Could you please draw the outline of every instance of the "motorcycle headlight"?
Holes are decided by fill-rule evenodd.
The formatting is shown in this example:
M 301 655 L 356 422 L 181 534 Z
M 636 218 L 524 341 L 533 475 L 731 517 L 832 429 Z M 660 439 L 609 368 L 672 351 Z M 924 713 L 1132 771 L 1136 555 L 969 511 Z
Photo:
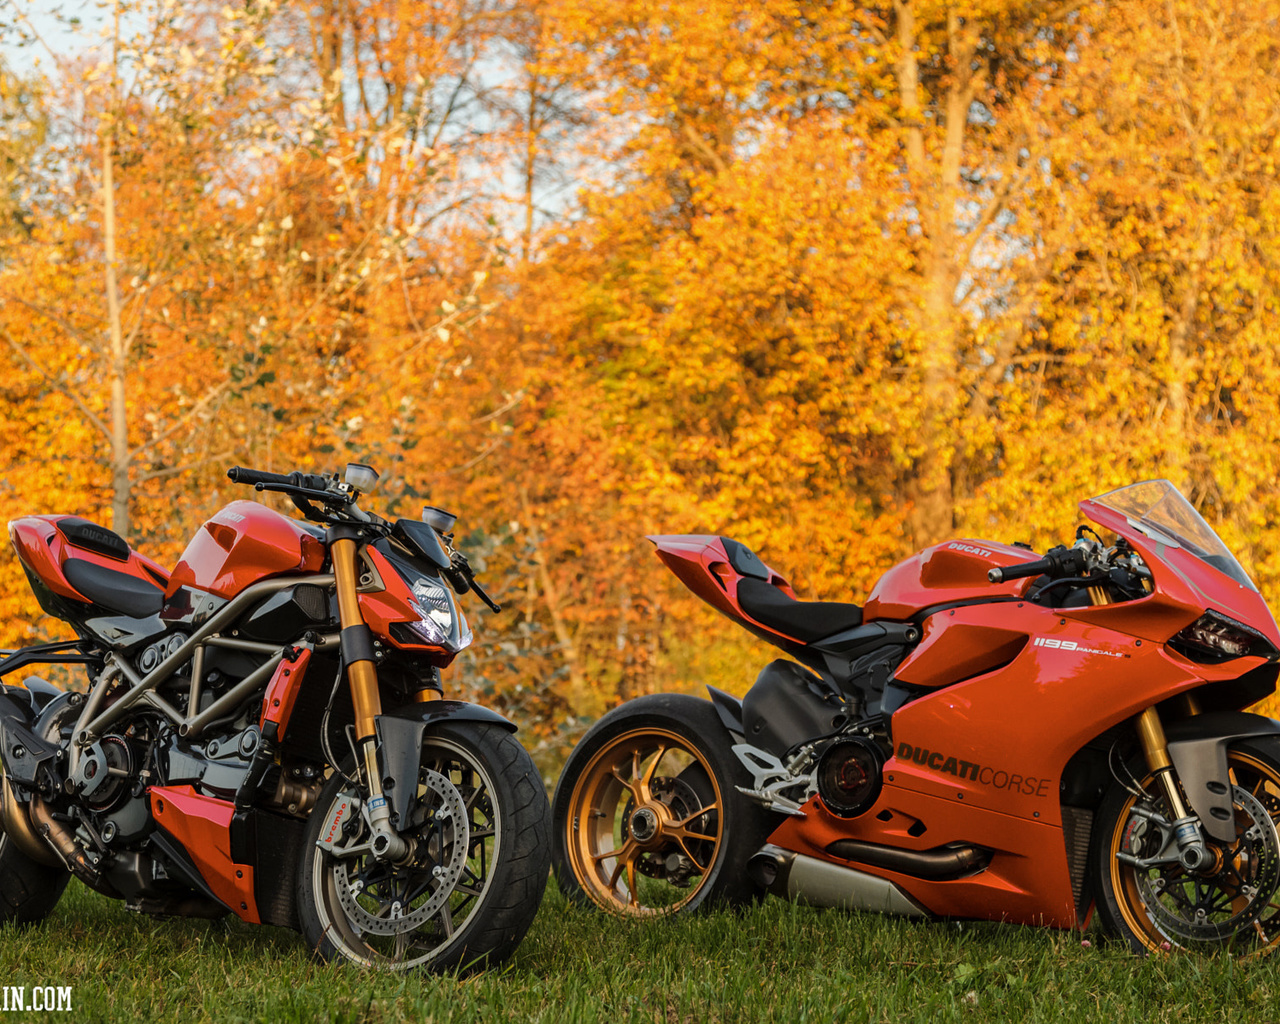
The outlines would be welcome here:
M 467 647 L 472 641 L 472 634 L 466 621 L 458 609 L 451 593 L 441 584 L 429 578 L 420 578 L 412 584 L 412 607 L 420 616 L 419 621 L 403 623 L 409 630 L 426 643 L 441 647 L 455 653 Z
M 1218 662 L 1251 655 L 1268 658 L 1274 658 L 1278 652 L 1268 639 L 1259 631 L 1215 611 L 1207 611 L 1200 619 L 1183 629 L 1171 639 L 1170 645 L 1193 660 L 1203 662 Z

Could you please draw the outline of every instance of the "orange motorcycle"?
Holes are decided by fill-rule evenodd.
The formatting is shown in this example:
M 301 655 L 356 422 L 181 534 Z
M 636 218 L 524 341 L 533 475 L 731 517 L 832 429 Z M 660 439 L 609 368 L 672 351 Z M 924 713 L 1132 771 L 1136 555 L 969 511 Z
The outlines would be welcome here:
M 252 501 L 233 501 L 200 528 L 171 573 L 135 551 L 117 534 L 72 515 L 32 515 L 9 523 L 10 538 L 42 609 L 70 625 L 79 639 L 0 652 L 0 677 L 41 663 L 83 666 L 89 678 L 86 692 L 63 691 L 34 676 L 1 690 L 0 921 L 31 922 L 50 913 L 71 876 L 143 914 L 212 917 L 233 913 L 245 921 L 295 928 L 320 957 L 397 970 L 462 968 L 499 962 L 514 950 L 531 924 L 547 879 L 549 811 L 542 781 L 509 721 L 481 706 L 442 698 L 440 673 L 472 639 L 453 595 L 471 592 L 497 611 L 452 543 L 453 514 L 428 507 L 422 520 L 386 521 L 357 503 L 378 479 L 371 468 L 352 463 L 344 478 L 230 469 L 231 480 L 288 496 L 306 518 L 300 522 Z
M 1280 722 L 1244 710 L 1276 690 L 1280 633 L 1260 593 L 1217 535 L 1171 483 L 1151 480 L 1084 501 L 1076 542 L 1038 557 L 1026 547 L 965 538 L 929 547 L 885 572 L 864 604 L 799 601 L 786 581 L 743 545 L 717 536 L 652 536 L 660 558 L 698 597 L 789 655 L 766 666 L 741 701 L 710 687 L 710 701 L 679 695 L 642 696 L 611 711 L 586 734 L 568 760 L 553 801 L 554 866 L 560 885 L 571 897 L 626 916 L 673 913 L 775 893 L 813 903 L 932 918 L 968 918 L 1076 928 L 1092 916 L 1139 951 L 1168 948 L 1264 950 L 1280 941 Z

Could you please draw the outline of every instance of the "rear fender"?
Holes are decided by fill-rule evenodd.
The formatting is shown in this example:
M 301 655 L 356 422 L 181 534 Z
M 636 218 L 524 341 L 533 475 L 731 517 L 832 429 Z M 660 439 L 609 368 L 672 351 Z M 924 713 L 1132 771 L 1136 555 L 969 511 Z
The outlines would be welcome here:
M 1229 843 L 1236 839 L 1233 806 L 1228 769 L 1227 751 L 1237 742 L 1254 737 L 1280 735 L 1280 721 L 1242 711 L 1222 711 L 1198 715 L 1166 726 L 1169 755 L 1192 808 L 1212 838 Z
M 401 828 L 408 822 L 416 795 L 423 740 L 428 729 L 451 722 L 465 721 L 495 724 L 514 733 L 518 728 L 498 713 L 479 705 L 454 700 L 433 700 L 423 703 L 411 704 L 375 717 L 375 728 L 383 778 L 383 790 L 390 806 L 394 828 Z
M 736 742 L 742 742 L 745 737 L 745 729 L 743 723 L 743 706 L 741 701 L 729 694 L 712 686 L 707 686 L 711 701 L 720 721 Z

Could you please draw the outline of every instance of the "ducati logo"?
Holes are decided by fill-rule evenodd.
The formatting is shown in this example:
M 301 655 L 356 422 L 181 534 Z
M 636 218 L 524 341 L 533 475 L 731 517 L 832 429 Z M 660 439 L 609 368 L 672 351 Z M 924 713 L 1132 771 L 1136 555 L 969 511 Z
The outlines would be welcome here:
M 952 542 L 947 545 L 948 550 L 953 550 L 988 558 L 993 556 L 993 552 L 987 549 L 957 542 Z
M 972 781 L 995 789 L 1016 791 L 1028 796 L 1042 797 L 1048 795 L 1051 780 L 997 769 L 928 749 L 914 746 L 906 742 L 900 742 L 896 751 L 897 758 L 904 763 L 908 761 L 929 769 Z

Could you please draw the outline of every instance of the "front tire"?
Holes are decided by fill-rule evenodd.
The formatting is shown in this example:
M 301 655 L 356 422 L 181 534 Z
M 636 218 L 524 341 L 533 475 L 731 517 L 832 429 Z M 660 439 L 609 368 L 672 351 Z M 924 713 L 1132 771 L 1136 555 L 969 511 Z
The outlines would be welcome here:
M 415 841 L 415 851 L 407 865 L 389 864 L 358 848 L 369 840 L 369 827 L 358 812 L 347 816 L 331 849 L 321 848 L 321 830 L 333 822 L 342 801 L 361 797 L 340 773 L 329 778 L 309 822 L 298 878 L 299 918 L 304 939 L 322 960 L 346 959 L 362 966 L 384 969 L 471 970 L 500 963 L 514 952 L 536 915 L 549 873 L 549 811 L 543 783 L 527 752 L 506 729 L 486 723 L 452 722 L 430 729 L 424 740 L 413 823 L 400 834 Z
M 1103 801 L 1093 833 L 1090 865 L 1101 923 L 1139 953 L 1178 948 L 1207 952 L 1226 948 L 1253 955 L 1272 949 L 1280 942 L 1280 795 L 1280 740 L 1269 737 L 1241 742 L 1227 752 L 1237 835 L 1232 845 L 1209 844 L 1219 855 L 1213 870 L 1198 874 L 1188 873 L 1177 863 L 1135 864 L 1125 858 L 1150 861 L 1175 849 L 1168 825 L 1170 814 L 1160 780 L 1144 768 L 1133 771 L 1140 795 L 1116 784 Z
M 553 863 L 559 886 L 569 899 L 622 915 L 641 916 L 690 912 L 704 906 L 741 904 L 761 895 L 746 873 L 747 862 L 764 843 L 773 826 L 772 816 L 738 792 L 736 786 L 750 786 L 751 778 L 732 751 L 729 736 L 711 703 L 691 696 L 661 694 L 638 698 L 613 710 L 588 731 L 567 760 L 553 799 Z

